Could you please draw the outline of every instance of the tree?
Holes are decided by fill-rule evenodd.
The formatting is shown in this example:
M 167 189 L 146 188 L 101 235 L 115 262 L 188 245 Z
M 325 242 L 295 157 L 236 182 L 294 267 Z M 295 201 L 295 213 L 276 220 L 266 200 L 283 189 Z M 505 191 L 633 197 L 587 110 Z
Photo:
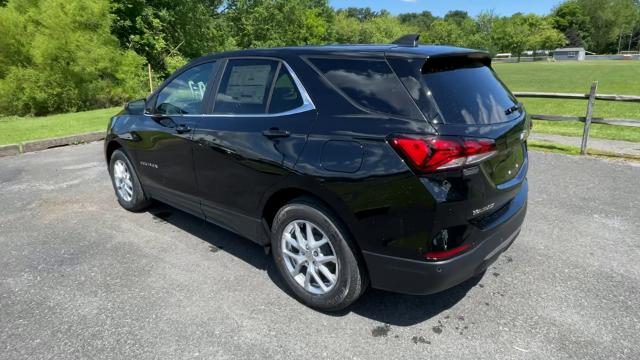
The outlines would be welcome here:
M 388 15 L 376 17 L 369 21 L 363 23 L 360 32 L 360 43 L 388 44 L 406 34 L 415 32 L 413 28 L 401 24 L 397 17 Z
M 588 18 L 592 29 L 594 29 L 591 35 L 593 50 L 600 53 L 613 52 L 617 52 L 622 36 L 630 34 L 640 21 L 640 3 L 636 0 L 576 0 Z
M 357 18 L 349 16 L 346 12 L 337 12 L 336 15 L 333 30 L 333 38 L 334 42 L 341 44 L 355 44 L 360 43 L 360 33 L 362 24 Z
M 0 113 L 24 115 L 28 114 L 39 115 L 55 112 L 77 111 L 91 108 L 112 106 L 134 97 L 141 97 L 144 93 L 143 59 L 132 51 L 119 49 L 117 39 L 110 34 L 111 19 L 108 0 L 67 1 L 63 0 L 11 0 L 5 8 L 0 8 L 0 30 L 3 51 L 0 51 L 0 62 L 3 66 L 0 75 Z
M 427 32 L 431 25 L 436 19 L 430 11 L 424 11 L 420 13 L 407 13 L 398 15 L 399 20 L 402 24 L 416 28 L 418 32 L 425 33 Z
M 492 41 L 499 51 L 506 51 L 510 52 L 517 57 L 519 62 L 522 53 L 526 50 L 532 50 L 553 49 L 564 44 L 565 39 L 562 33 L 553 28 L 551 19 L 533 14 L 522 14 L 518 13 L 510 17 L 500 18 L 495 22 L 492 35 Z
M 179 55 L 188 58 L 197 57 L 209 52 L 229 49 L 235 47 L 230 32 L 218 11 L 224 0 L 112 0 L 112 12 L 115 17 L 112 27 L 112 32 L 118 39 L 122 47 L 126 49 L 132 49 L 147 59 L 154 69 L 167 75 L 167 65 L 165 61 L 167 57 Z
M 340 9 L 335 12 L 338 14 L 344 13 L 348 17 L 354 18 L 361 22 L 367 21 L 379 16 L 381 15 L 369 7 L 349 7 L 345 9 Z
M 497 17 L 493 11 L 483 11 L 477 16 L 475 20 L 476 32 L 472 36 L 469 42 L 469 47 L 483 49 L 491 53 L 492 56 L 498 52 L 495 44 L 491 40 L 494 27 Z
M 320 44 L 329 42 L 331 38 L 330 28 L 334 20 L 334 16 L 326 0 L 307 1 L 303 0 L 229 0 L 224 14 L 225 20 L 229 25 L 229 33 L 234 34 L 236 45 L 241 48 L 282 46 L 291 45 Z
M 567 41 L 564 34 L 553 27 L 553 19 L 548 17 L 540 17 L 534 15 L 529 25 L 531 27 L 533 34 L 529 41 L 528 48 L 534 51 L 534 57 L 536 50 L 552 50 L 558 47 L 565 45 Z
M 455 22 L 438 19 L 433 22 L 424 39 L 433 44 L 446 45 L 461 46 L 463 42 L 463 34 L 459 26 L 454 23 Z
M 471 19 L 467 12 L 466 11 L 458 10 L 453 10 L 444 15 L 444 20 L 447 21 L 452 22 L 459 26 L 465 21 L 469 19 Z
M 335 27 L 334 40 L 339 43 L 357 44 L 358 43 L 366 44 L 371 43 L 377 43 L 381 44 L 390 43 L 400 37 L 409 33 L 415 32 L 415 29 L 400 22 L 397 17 L 388 15 L 378 16 L 366 21 L 360 21 L 356 18 L 348 16 L 347 14 L 338 12 L 335 19 Z
M 569 46 L 578 47 L 591 48 L 591 38 L 592 30 L 589 18 L 585 15 L 583 10 L 579 3 L 574 0 L 570 0 L 561 4 L 553 10 L 552 19 L 554 28 L 562 32 L 567 39 Z
M 434 21 L 425 35 L 425 40 L 430 43 L 458 46 L 493 51 L 491 46 L 490 35 L 493 24 L 493 15 L 489 16 L 481 14 L 477 21 L 467 16 L 465 17 L 450 13 L 448 19 L 439 19 Z
M 492 38 L 492 42 L 495 44 L 499 51 L 506 51 L 511 53 L 516 56 L 519 62 L 522 52 L 526 50 L 529 42 L 529 38 L 533 35 L 525 19 L 521 14 L 512 16 L 511 18 L 501 18 L 495 22 Z

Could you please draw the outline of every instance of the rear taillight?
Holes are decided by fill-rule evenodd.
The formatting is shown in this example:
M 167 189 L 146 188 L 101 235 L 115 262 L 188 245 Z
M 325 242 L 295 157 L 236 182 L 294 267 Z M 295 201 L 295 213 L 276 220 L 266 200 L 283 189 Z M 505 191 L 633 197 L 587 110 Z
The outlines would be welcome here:
M 396 136 L 391 138 L 390 143 L 410 164 L 413 168 L 421 172 L 432 172 L 457 168 L 478 163 L 491 157 L 496 153 L 496 148 L 495 141 L 491 139 L 477 138 L 468 138 L 433 136 L 422 137 Z
M 432 251 L 425 253 L 425 257 L 429 260 L 434 261 L 439 261 L 448 259 L 464 252 L 470 249 L 472 245 L 466 244 L 452 249 L 440 251 Z

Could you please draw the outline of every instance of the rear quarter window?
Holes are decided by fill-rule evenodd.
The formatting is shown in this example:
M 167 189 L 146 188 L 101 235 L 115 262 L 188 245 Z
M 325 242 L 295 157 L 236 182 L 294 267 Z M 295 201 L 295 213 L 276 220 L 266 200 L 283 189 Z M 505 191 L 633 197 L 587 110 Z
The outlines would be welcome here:
M 308 58 L 311 63 L 334 87 L 338 89 L 353 102 L 362 107 L 376 112 L 407 117 L 416 117 L 416 105 L 385 60 L 360 59 Z

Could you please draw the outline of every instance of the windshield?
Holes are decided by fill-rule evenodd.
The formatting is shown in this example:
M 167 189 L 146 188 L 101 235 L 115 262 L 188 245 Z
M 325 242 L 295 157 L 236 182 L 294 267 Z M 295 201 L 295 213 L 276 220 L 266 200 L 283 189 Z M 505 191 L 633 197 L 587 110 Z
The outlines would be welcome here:
M 427 93 L 432 99 L 439 110 L 444 123 L 457 124 L 467 124 L 474 125 L 499 123 L 514 119 L 520 116 L 520 110 L 517 106 L 516 100 L 497 77 L 491 68 L 479 62 L 456 63 L 455 61 L 438 61 L 428 60 L 422 70 L 422 80 L 427 89 Z

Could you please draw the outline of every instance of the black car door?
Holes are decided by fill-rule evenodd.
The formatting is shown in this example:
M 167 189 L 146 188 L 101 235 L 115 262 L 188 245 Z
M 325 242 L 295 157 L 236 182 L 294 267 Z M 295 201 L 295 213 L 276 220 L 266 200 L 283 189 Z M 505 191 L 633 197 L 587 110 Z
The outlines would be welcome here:
M 220 65 L 224 70 L 219 79 L 211 114 L 199 122 L 194 134 L 194 155 L 198 185 L 204 214 L 211 221 L 256 241 L 260 241 L 261 222 L 258 205 L 267 189 L 288 174 L 293 167 L 304 146 L 309 128 L 316 115 L 315 107 L 293 71 L 285 62 L 276 59 L 256 58 L 236 58 L 227 60 L 224 65 Z
M 146 190 L 151 193 L 153 197 L 195 214 L 201 215 L 194 169 L 192 134 L 196 123 L 204 112 L 207 90 L 216 68 L 215 62 L 199 63 L 187 68 L 172 77 L 151 99 L 144 117 L 140 123 L 136 125 L 136 152 L 139 171 Z

